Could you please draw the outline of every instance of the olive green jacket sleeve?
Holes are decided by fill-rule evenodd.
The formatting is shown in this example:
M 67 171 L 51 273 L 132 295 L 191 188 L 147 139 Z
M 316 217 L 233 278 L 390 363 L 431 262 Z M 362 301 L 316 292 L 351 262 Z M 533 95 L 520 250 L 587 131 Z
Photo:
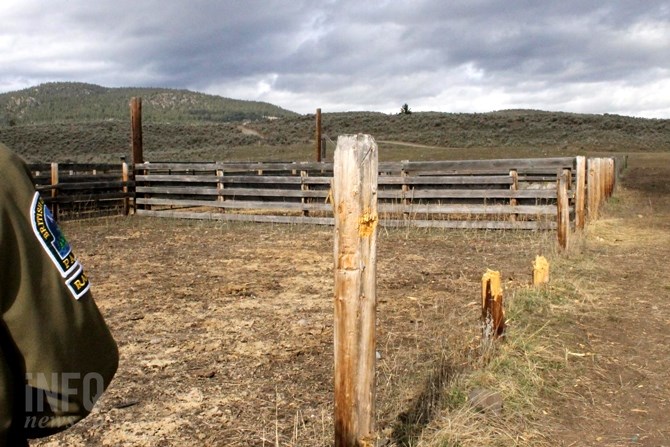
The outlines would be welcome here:
M 118 362 L 118 349 L 89 291 L 90 285 L 83 269 L 40 197 L 35 191 L 29 173 L 19 158 L 0 145 L 0 445 L 15 445 L 13 440 L 45 436 L 69 427 L 87 415 L 114 375 Z

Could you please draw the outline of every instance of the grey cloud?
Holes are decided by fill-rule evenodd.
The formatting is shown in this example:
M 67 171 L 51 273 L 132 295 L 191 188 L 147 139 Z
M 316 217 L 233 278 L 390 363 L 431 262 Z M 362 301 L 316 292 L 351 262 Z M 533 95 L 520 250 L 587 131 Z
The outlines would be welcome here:
M 515 104 L 534 104 L 539 108 L 551 108 L 571 103 L 557 98 L 583 90 L 568 87 L 588 83 L 598 84 L 657 86 L 670 71 L 670 6 L 663 0 L 615 0 L 606 2 L 591 0 L 567 0 L 559 2 L 472 0 L 390 0 L 361 3 L 353 0 L 303 1 L 257 0 L 242 2 L 203 0 L 184 2 L 112 0 L 47 2 L 7 0 L 2 14 L 9 14 L 9 25 L 0 31 L 0 61 L 4 61 L 0 87 L 52 80 L 78 80 L 116 86 L 134 84 L 200 89 L 226 95 L 245 91 L 246 99 L 289 100 L 302 104 L 324 101 L 342 108 L 380 110 L 397 101 L 434 103 L 447 94 L 457 95 L 491 91 Z M 53 56 L 38 54 L 33 61 L 25 55 L 39 39 L 54 45 Z M 670 114 L 669 99 L 660 97 L 658 107 Z M 272 78 L 268 86 L 254 90 L 254 84 Z M 597 110 L 603 107 L 601 99 L 592 103 Z M 9 38 L 15 45 L 1 46 Z M 523 90 L 532 87 L 524 101 Z M 296 109 L 289 103 L 281 103 L 283 107 Z M 24 56 L 16 56 L 17 46 Z

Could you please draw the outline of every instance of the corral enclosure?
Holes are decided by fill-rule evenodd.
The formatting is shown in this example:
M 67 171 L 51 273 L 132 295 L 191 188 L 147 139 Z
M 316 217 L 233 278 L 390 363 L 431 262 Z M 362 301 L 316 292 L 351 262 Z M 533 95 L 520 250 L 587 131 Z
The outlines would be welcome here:
M 93 281 L 99 282 L 98 300 L 120 342 L 123 367 L 94 416 L 68 433 L 68 445 L 177 445 L 187 439 L 207 445 L 329 445 L 332 441 L 332 288 L 332 235 L 330 229 L 298 225 L 299 219 L 284 225 L 248 225 L 215 220 L 195 223 L 142 218 L 142 205 L 209 206 L 213 203 L 193 203 L 182 186 L 176 188 L 176 203 L 149 202 L 137 197 L 138 217 L 69 224 L 79 233 L 74 241 Z M 554 247 L 552 234 L 513 230 L 485 231 L 467 228 L 447 233 L 409 226 L 399 229 L 385 228 L 380 238 L 378 369 L 378 425 L 380 435 L 397 445 L 409 445 L 439 410 L 439 397 L 436 391 L 479 357 L 478 342 L 480 333 L 477 285 L 483 265 L 503 269 L 508 286 L 529 283 L 531 255 L 524 257 L 516 253 L 541 253 Z M 493 175 L 491 184 L 505 188 L 486 188 L 484 193 L 506 202 L 492 205 L 522 209 L 523 205 L 506 203 L 521 196 L 495 197 L 496 191 L 510 192 L 508 177 Z M 156 184 L 163 177 L 146 176 L 151 164 L 138 165 L 139 180 Z M 389 181 L 387 185 L 411 185 L 409 163 L 399 181 Z M 445 199 L 464 191 L 447 187 L 437 191 Z M 312 177 L 290 171 L 282 178 L 303 180 Z M 457 180 L 447 185 L 465 183 L 454 171 L 444 177 Z M 394 192 L 389 198 L 402 204 L 405 197 Z M 548 172 L 539 180 L 555 181 L 557 175 Z M 435 175 L 425 175 L 424 182 L 434 186 Z M 198 172 L 199 164 L 176 167 Z M 225 174 L 203 181 L 221 183 Z M 275 178 L 258 184 L 285 184 Z M 317 198 L 327 197 L 328 191 L 322 187 Z M 300 203 L 299 211 L 317 211 Z M 159 165 L 157 170 L 174 169 L 174 165 Z M 177 180 L 184 181 L 185 173 L 177 170 Z M 219 188 L 213 196 L 226 198 Z M 249 178 L 237 178 L 248 187 Z M 551 171 L 561 171 L 564 166 L 553 166 Z M 477 182 L 488 183 L 470 172 Z M 157 192 L 139 189 L 138 194 Z M 170 171 L 163 178 L 174 180 Z
M 38 189 L 42 190 L 55 215 L 73 218 L 120 213 L 127 215 L 132 205 L 135 213 L 148 216 L 281 223 L 332 224 L 332 163 L 288 162 L 204 163 L 141 163 L 130 166 L 124 161 L 121 165 L 99 164 L 31 164 Z M 386 227 L 406 226 L 452 228 L 508 229 L 558 229 L 560 246 L 567 247 L 570 228 L 583 229 L 587 212 L 594 219 L 602 201 L 612 194 L 617 176 L 625 166 L 625 158 L 586 158 L 580 157 L 416 162 L 384 162 L 379 165 L 379 185 L 380 217 Z
M 94 282 L 95 295 L 121 346 L 122 369 L 93 415 L 66 433 L 34 443 L 53 446 L 125 445 L 134 446 L 165 445 L 274 445 L 278 432 L 279 445 L 331 445 L 332 334 L 327 324 L 331 321 L 332 233 L 327 227 L 140 218 L 140 216 L 63 223 L 65 231 Z M 552 374 L 570 378 L 560 390 L 560 398 L 531 404 L 534 416 L 520 421 L 518 412 L 527 402 L 506 397 L 502 419 L 476 419 L 500 427 L 500 435 L 474 441 L 469 430 L 459 432 L 464 445 L 507 445 L 508 435 L 520 434 L 518 445 L 549 445 L 555 432 L 565 432 L 559 439 L 587 439 L 589 444 L 629 442 L 632 425 L 660 445 L 667 439 L 667 414 L 661 401 L 669 396 L 663 385 L 667 363 L 663 332 L 665 283 L 644 282 L 656 274 L 646 270 L 650 259 L 662 259 L 667 250 L 667 157 L 649 156 L 645 165 L 626 173 L 628 191 L 616 195 L 603 221 L 588 230 L 588 246 L 568 256 L 570 270 L 552 271 L 552 284 L 566 276 L 576 288 L 557 283 L 578 313 L 562 321 L 560 333 L 539 333 L 543 340 L 568 337 L 566 348 L 578 354 L 592 350 L 598 354 L 596 365 L 590 358 L 565 360 L 563 348 L 547 352 L 557 363 L 542 365 Z M 480 280 L 483 267 L 501 269 L 507 298 L 530 281 L 530 263 L 535 254 L 551 252 L 555 244 L 553 232 L 403 229 L 381 230 L 379 245 L 379 309 L 378 416 L 380 432 L 400 445 L 425 426 L 424 437 L 454 422 L 460 407 L 432 407 L 441 375 L 449 366 L 478 365 Z M 566 307 L 565 303 L 544 303 L 551 296 L 542 295 L 537 308 L 524 308 L 530 314 L 552 307 L 552 319 Z M 308 315 L 319 315 L 324 327 L 303 329 Z M 556 407 L 570 424 L 557 426 L 543 411 L 553 416 Z M 631 401 L 639 405 L 645 399 L 649 413 L 629 413 Z M 583 319 L 594 295 L 603 302 Z M 511 344 L 512 354 L 524 362 L 526 352 Z M 537 384 L 542 391 L 555 384 L 550 380 Z M 511 321 L 511 333 L 519 331 L 519 320 Z M 461 402 L 458 395 L 447 395 L 447 402 Z M 612 352 L 627 343 L 631 346 L 622 353 Z M 621 225 L 636 233 L 618 233 Z M 638 354 L 629 362 L 629 349 Z M 638 330 L 652 323 L 653 330 Z M 315 306 L 299 300 L 310 298 Z

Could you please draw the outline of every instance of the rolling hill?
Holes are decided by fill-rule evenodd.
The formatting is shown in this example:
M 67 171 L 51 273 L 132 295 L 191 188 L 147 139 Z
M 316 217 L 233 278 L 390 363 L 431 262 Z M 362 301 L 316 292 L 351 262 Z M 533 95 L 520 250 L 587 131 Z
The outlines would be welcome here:
M 147 122 L 179 122 L 183 123 L 204 122 L 226 122 L 246 120 L 260 120 L 269 116 L 276 117 L 294 116 L 294 113 L 268 103 L 238 100 L 184 90 L 157 88 L 109 88 L 83 83 L 47 83 L 19 91 L 0 94 L 0 122 L 10 125 L 64 122 L 78 122 L 108 120 L 126 120 L 129 112 L 128 102 L 131 97 L 143 97 L 143 119 Z
M 250 160 L 313 160 L 315 125 L 314 115 L 300 115 L 267 103 L 236 100 L 182 90 L 160 89 L 107 88 L 89 84 L 67 83 L 49 83 L 24 90 L 0 95 L 0 141 L 32 162 L 63 161 L 118 161 L 121 156 L 129 157 L 130 125 L 128 101 L 135 96 L 142 97 L 145 158 L 155 161 Z M 524 110 L 506 110 L 488 113 L 457 113 L 417 112 L 405 115 L 367 112 L 323 113 L 322 120 L 330 157 L 339 134 L 369 133 L 379 142 L 381 160 L 464 158 L 503 158 L 513 156 L 544 156 L 610 152 L 670 151 L 670 120 L 637 118 L 607 114 L 602 115 Z

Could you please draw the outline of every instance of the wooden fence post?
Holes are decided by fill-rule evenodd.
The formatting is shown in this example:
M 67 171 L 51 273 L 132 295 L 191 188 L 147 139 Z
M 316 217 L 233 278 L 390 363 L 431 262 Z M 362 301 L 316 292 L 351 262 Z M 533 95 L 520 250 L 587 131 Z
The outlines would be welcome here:
M 138 165 L 144 163 L 143 152 L 142 119 L 142 100 L 138 97 L 133 97 L 130 102 L 131 128 L 131 141 L 132 161 L 134 168 Z M 137 202 L 137 194 L 133 190 L 135 199 L 134 203 L 135 213 L 138 209 Z M 145 209 L 150 209 L 150 205 L 143 205 L 138 208 Z M 142 173 L 146 175 L 146 172 Z M 135 184 L 137 187 L 137 182 Z
M 483 338 L 485 342 L 499 337 L 504 333 L 505 325 L 504 317 L 503 296 L 501 285 L 501 276 L 499 271 L 487 270 L 482 278 L 482 309 L 483 331 Z
M 321 163 L 322 159 L 321 141 L 322 139 L 322 126 L 321 109 L 317 107 L 316 112 L 316 124 L 315 145 L 316 161 Z
M 590 222 L 597 219 L 597 209 L 596 192 L 597 188 L 596 183 L 596 163 L 595 158 L 589 158 L 587 161 L 587 201 L 588 219 Z
M 333 203 L 335 214 L 334 254 L 335 272 L 334 325 L 334 429 L 335 447 L 358 447 L 374 436 L 375 424 L 375 352 L 376 338 L 375 331 L 376 309 L 376 232 L 378 222 L 377 203 L 378 150 L 372 136 L 359 134 L 339 136 L 334 158 Z
M 401 170 L 400 174 L 403 179 L 403 183 L 401 186 L 401 192 L 402 198 L 400 202 L 401 207 L 406 209 L 410 203 L 410 199 L 408 198 L 410 189 L 408 184 L 404 181 L 409 175 L 407 168 L 409 165 L 409 160 L 401 160 Z M 407 221 L 410 217 L 410 213 L 405 210 L 403 212 L 403 219 Z
M 583 230 L 585 226 L 585 210 L 586 164 L 586 160 L 584 156 L 576 156 L 576 186 L 574 203 L 575 205 L 575 215 L 576 229 Z
M 557 184 L 557 224 L 558 242 L 561 249 L 567 250 L 569 245 L 570 219 L 568 192 L 569 171 L 564 170 L 559 177 Z
M 52 200 L 51 205 L 51 210 L 54 220 L 58 220 L 59 209 L 57 200 L 58 198 L 59 171 L 58 163 L 51 163 L 51 196 Z
M 221 203 L 225 201 L 224 188 L 224 169 L 216 169 L 217 183 L 217 202 Z M 219 213 L 225 213 L 225 208 L 219 208 Z
M 608 198 L 612 196 L 614 192 L 616 181 L 616 177 L 615 162 L 614 158 L 607 158 L 608 172 Z
M 600 207 L 602 206 L 603 200 L 605 196 L 605 172 L 604 167 L 603 158 L 596 158 L 596 179 L 598 190 L 596 194 L 596 216 L 600 216 Z
M 144 163 L 143 154 L 142 118 L 142 100 L 138 97 L 133 97 L 130 102 L 131 124 L 131 135 L 132 157 L 132 161 L 134 165 Z
M 309 185 L 307 184 L 308 172 L 303 170 L 300 171 L 301 183 L 301 191 L 308 191 L 309 189 Z M 301 196 L 301 202 L 302 204 L 306 204 L 310 202 L 310 201 L 307 197 L 303 196 L 302 198 Z M 305 216 L 309 216 L 309 210 L 303 209 L 302 211 L 302 215 Z
M 509 172 L 512 182 L 510 186 L 510 191 L 518 191 L 518 170 L 512 168 Z M 518 202 L 516 198 L 510 198 L 510 206 L 516 206 Z M 509 219 L 511 221 L 517 221 L 517 214 L 510 214 Z
M 122 179 L 123 185 L 122 190 L 124 194 L 123 203 L 123 215 L 128 217 L 130 208 L 129 201 L 129 189 L 128 185 L 129 179 L 129 168 L 127 163 L 124 157 L 121 157 L 122 161 Z

